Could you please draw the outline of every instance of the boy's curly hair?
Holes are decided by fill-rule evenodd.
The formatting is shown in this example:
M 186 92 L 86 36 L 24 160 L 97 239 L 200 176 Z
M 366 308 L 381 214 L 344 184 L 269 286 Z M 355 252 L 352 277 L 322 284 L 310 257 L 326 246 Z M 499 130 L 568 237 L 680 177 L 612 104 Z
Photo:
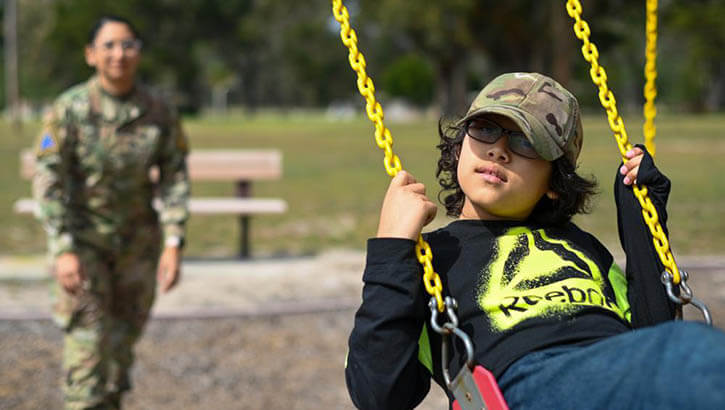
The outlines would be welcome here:
M 563 224 L 570 221 L 574 214 L 590 212 L 590 198 L 597 193 L 597 181 L 591 176 L 589 180 L 576 174 L 576 168 L 566 157 L 562 157 L 552 162 L 552 173 L 550 183 L 550 188 L 559 195 L 553 200 L 544 195 L 537 204 L 527 220 L 533 223 L 551 225 Z M 454 217 L 460 216 L 465 199 L 465 195 L 459 184 L 457 175 L 458 157 L 466 131 L 463 125 L 457 126 L 455 121 L 445 124 L 441 118 L 438 126 L 441 143 L 437 147 L 441 153 L 437 167 L 436 176 L 441 187 L 438 197 L 439 201 L 447 208 L 447 215 Z

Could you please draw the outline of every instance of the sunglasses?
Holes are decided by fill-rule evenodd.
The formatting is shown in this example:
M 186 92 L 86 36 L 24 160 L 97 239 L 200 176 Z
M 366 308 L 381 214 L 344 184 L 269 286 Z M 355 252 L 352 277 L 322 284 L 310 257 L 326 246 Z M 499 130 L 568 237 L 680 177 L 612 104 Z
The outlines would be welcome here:
M 520 131 L 515 131 L 504 128 L 492 120 L 481 118 L 476 118 L 469 121 L 465 124 L 466 133 L 472 138 L 480 142 L 488 144 L 495 144 L 502 136 L 507 135 L 508 148 L 513 152 L 524 157 L 532 159 L 538 159 L 540 157 L 524 133 Z

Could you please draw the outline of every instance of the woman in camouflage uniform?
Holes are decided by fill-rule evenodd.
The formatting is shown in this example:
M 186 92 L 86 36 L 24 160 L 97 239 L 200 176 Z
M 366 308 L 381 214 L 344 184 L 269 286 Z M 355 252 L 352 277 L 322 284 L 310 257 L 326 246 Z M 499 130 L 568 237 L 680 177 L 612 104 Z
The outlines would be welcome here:
M 136 81 L 136 70 L 140 59 L 141 41 L 131 23 L 119 17 L 103 17 L 92 29 L 85 50 L 86 62 L 97 71 L 89 80 L 66 91 L 59 97 L 46 117 L 37 145 L 37 171 L 33 183 L 33 191 L 39 205 L 35 212 L 46 228 L 57 286 L 54 318 L 65 333 L 63 361 L 65 405 L 67 409 L 120 408 L 121 394 L 130 388 L 129 370 L 133 360 L 133 345 L 139 339 L 153 303 L 157 280 L 162 291 L 169 291 L 178 281 L 185 222 L 188 217 L 189 184 L 186 163 L 188 144 L 174 110 Z M 158 213 L 151 204 L 155 192 L 161 199 Z M 150 167 L 158 167 L 158 178 L 149 178 Z

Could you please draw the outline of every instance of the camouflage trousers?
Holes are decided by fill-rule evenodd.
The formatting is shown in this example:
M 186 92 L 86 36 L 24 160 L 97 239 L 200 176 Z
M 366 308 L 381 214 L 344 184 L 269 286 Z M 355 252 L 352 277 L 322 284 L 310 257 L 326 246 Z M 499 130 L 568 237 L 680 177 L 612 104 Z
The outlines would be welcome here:
M 63 391 L 66 410 L 89 409 L 120 409 L 121 394 L 130 388 L 129 370 L 134 360 L 133 346 L 141 336 L 155 298 L 156 270 L 160 249 L 160 234 L 156 228 L 140 228 L 134 238 L 124 238 L 122 249 L 115 251 L 103 251 L 90 246 L 79 246 L 77 251 L 86 279 L 83 292 L 78 295 L 70 295 L 56 284 L 56 297 L 53 312 L 54 319 L 64 332 L 63 367 Z

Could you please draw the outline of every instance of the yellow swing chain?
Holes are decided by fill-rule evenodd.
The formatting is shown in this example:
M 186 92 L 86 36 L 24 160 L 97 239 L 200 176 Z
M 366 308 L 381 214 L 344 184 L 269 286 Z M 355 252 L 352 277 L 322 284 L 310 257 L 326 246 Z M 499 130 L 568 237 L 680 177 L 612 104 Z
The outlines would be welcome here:
M 375 91 L 373 80 L 366 74 L 366 62 L 364 56 L 357 48 L 357 35 L 350 25 L 348 11 L 341 0 L 332 0 L 332 9 L 334 18 L 340 25 L 340 34 L 343 44 L 349 49 L 348 58 L 350 66 L 357 74 L 357 84 L 359 92 L 366 102 L 366 112 L 369 119 L 375 126 L 375 140 L 378 147 L 384 151 L 384 167 L 389 176 L 394 177 L 402 169 L 400 160 L 396 154 L 392 151 L 393 139 L 390 132 L 383 123 L 384 116 L 382 107 L 375 97 Z M 445 306 L 442 294 L 442 284 L 439 276 L 432 267 L 432 252 L 428 243 L 419 235 L 416 246 L 416 255 L 419 262 L 423 267 L 423 279 L 426 291 L 436 299 L 437 307 L 440 312 L 444 312 Z
M 394 177 L 402 169 L 399 157 L 392 151 L 393 137 L 383 122 L 384 114 L 380 103 L 376 100 L 373 79 L 366 74 L 366 64 L 363 54 L 357 49 L 357 35 L 350 25 L 348 11 L 341 0 L 332 0 L 333 16 L 340 25 L 341 42 L 349 49 L 348 58 L 351 67 L 357 74 L 357 85 L 360 93 L 366 101 L 366 113 L 375 126 L 375 141 L 379 148 L 384 150 L 384 167 L 389 176 Z M 586 61 L 591 64 L 590 75 L 594 84 L 599 88 L 599 99 L 606 111 L 610 127 L 614 134 L 623 162 L 627 161 L 626 154 L 631 148 L 623 121 L 616 108 L 616 101 L 612 91 L 608 89 L 606 71 L 598 62 L 599 53 L 596 47 L 589 39 L 591 33 L 588 23 L 581 18 L 582 7 L 579 0 L 567 0 L 566 7 L 568 14 L 575 20 L 574 27 L 575 36 L 583 42 L 582 53 Z M 672 283 L 677 286 L 681 280 L 680 273 L 669 247 L 669 242 L 659 222 L 656 210 L 648 196 L 647 187 L 634 186 L 634 192 L 643 210 L 643 217 L 651 232 L 655 248 L 665 269 L 672 275 Z M 439 276 L 432 267 L 432 250 L 420 235 L 416 245 L 416 255 L 424 270 L 423 278 L 426 291 L 436 298 L 438 310 L 444 312 L 445 306 L 442 295 L 442 284 Z M 653 100 L 656 93 L 654 86 L 655 71 L 653 64 L 648 64 L 647 72 L 653 69 L 652 73 L 648 75 L 646 94 L 648 101 Z M 648 40 L 651 26 L 656 40 L 656 15 L 652 22 L 648 11 Z M 656 46 L 648 47 L 648 62 L 650 57 L 656 57 Z M 648 0 L 648 7 L 653 1 L 656 11 L 656 1 Z M 656 113 L 652 102 L 650 113 Z
M 588 40 L 591 33 L 588 23 L 581 18 L 582 8 L 580 0 L 567 0 L 566 7 L 568 13 L 575 21 L 573 26 L 575 34 L 583 43 L 581 50 L 585 60 L 591 64 L 590 77 L 599 90 L 599 100 L 606 111 L 610 127 L 614 134 L 623 162 L 628 161 L 625 155 L 631 148 L 623 121 L 617 110 L 615 97 L 607 85 L 607 75 L 605 70 L 598 62 L 599 53 L 596 46 Z M 642 208 L 643 217 L 651 232 L 655 248 L 663 265 L 672 277 L 673 285 L 679 285 L 681 281 L 681 276 L 670 249 L 668 239 L 659 222 L 656 210 L 648 196 L 647 187 L 634 185 L 633 190 Z
M 656 151 L 655 139 L 656 129 L 654 121 L 657 112 L 654 100 L 657 95 L 657 91 L 655 82 L 657 75 L 656 65 L 657 51 L 657 29 L 658 21 L 657 16 L 658 0 L 646 0 L 646 49 L 645 47 L 646 61 L 644 71 L 646 82 L 644 88 L 645 102 L 643 112 L 645 119 L 643 130 L 645 141 L 645 145 L 650 153 L 654 158 Z

